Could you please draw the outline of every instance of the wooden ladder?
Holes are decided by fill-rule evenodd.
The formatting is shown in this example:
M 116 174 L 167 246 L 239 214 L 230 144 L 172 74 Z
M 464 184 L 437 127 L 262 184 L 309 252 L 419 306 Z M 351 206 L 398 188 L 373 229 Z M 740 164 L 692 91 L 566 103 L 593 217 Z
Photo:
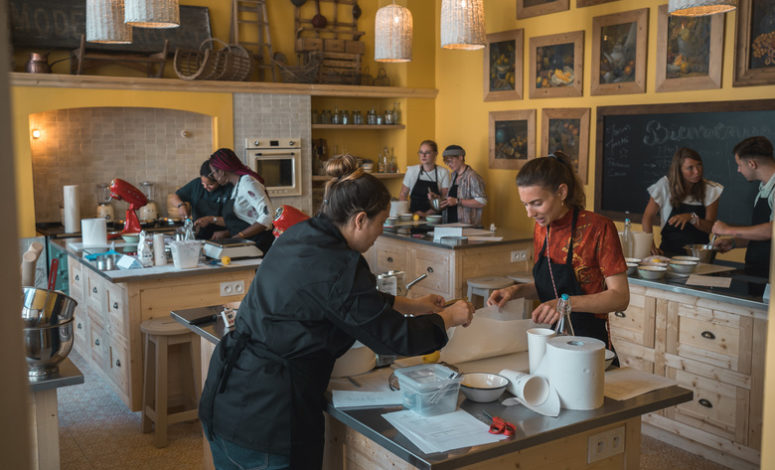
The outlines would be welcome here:
M 232 0 L 232 18 L 230 32 L 230 43 L 239 44 L 249 51 L 257 63 L 260 81 L 264 81 L 264 71 L 268 69 L 272 75 L 272 81 L 277 81 L 276 70 L 272 63 L 273 52 L 270 33 L 269 22 L 266 7 L 266 0 Z M 242 39 L 245 31 L 241 31 L 241 25 L 248 24 L 257 26 L 257 41 L 249 41 Z

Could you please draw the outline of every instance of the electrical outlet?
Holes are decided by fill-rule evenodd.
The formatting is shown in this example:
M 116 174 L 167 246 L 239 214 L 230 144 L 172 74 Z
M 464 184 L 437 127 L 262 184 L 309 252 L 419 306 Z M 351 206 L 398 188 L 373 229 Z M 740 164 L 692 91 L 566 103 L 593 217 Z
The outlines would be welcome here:
M 515 251 L 511 251 L 510 257 L 510 261 L 511 263 L 522 262 L 527 261 L 527 250 L 513 250 Z
M 589 436 L 588 441 L 588 447 L 587 464 L 592 463 L 624 452 L 625 442 L 625 426 L 621 426 Z
M 244 293 L 245 289 L 244 280 L 238 280 L 240 281 L 224 282 L 220 282 L 220 296 L 227 296 L 240 295 Z

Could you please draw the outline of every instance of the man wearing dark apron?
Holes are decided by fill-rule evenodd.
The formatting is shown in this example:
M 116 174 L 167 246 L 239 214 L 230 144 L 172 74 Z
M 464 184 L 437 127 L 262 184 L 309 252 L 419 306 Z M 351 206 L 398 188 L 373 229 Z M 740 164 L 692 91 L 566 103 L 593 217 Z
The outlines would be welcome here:
M 432 181 L 425 181 L 421 179 L 422 175 L 426 174 L 430 177 L 430 173 L 426 173 L 424 169 L 420 165 L 419 173 L 410 193 L 410 212 L 414 213 L 419 212 L 428 212 L 431 208 L 430 201 L 428 197 L 429 191 L 437 195 L 441 193 L 438 185 L 438 167 L 434 167 Z
M 759 192 L 755 200 L 750 226 L 732 226 L 720 221 L 715 222 L 712 228 L 712 232 L 718 235 L 727 235 L 735 238 L 720 239 L 716 245 L 720 251 L 725 252 L 735 247 L 747 246 L 745 261 L 745 273 L 768 280 L 771 251 L 772 210 L 775 193 L 775 161 L 772 143 L 766 138 L 762 136 L 748 138 L 737 144 L 734 149 L 734 157 L 737 164 L 738 172 L 748 181 L 759 181 Z
M 661 231 L 661 240 L 660 249 L 665 255 L 669 257 L 686 254 L 684 248 L 685 245 L 696 244 L 707 244 L 709 241 L 709 234 L 698 229 L 689 222 L 682 228 L 666 222 Z M 703 205 L 693 205 L 682 203 L 677 207 L 673 207 L 668 220 L 679 214 L 694 214 L 691 220 L 701 220 L 705 218 L 707 208 Z

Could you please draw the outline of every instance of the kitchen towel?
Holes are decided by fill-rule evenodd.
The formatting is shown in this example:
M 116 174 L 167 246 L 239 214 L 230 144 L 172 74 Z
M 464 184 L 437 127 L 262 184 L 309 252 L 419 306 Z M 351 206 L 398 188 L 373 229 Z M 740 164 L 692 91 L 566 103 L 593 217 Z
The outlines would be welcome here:
M 107 246 L 107 240 L 106 219 L 102 218 L 90 218 L 88 219 L 82 219 L 81 222 L 82 242 L 84 247 Z
M 562 407 L 571 410 L 589 410 L 598 408 L 603 405 L 604 395 L 605 344 L 601 341 L 593 338 L 577 336 L 556 336 L 547 341 L 546 352 L 536 374 L 547 378 L 551 386 L 555 388 L 560 398 Z
M 63 224 L 66 233 L 73 233 L 78 232 L 80 225 L 80 215 L 78 189 L 78 185 L 65 185 L 63 188 L 63 197 L 64 211 Z

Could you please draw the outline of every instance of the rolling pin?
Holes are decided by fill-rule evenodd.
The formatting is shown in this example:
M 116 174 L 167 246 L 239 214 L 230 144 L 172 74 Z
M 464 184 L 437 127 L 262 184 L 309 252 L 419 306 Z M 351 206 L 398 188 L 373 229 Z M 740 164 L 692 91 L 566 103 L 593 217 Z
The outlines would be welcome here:
M 22 256 L 21 271 L 21 286 L 34 286 L 35 282 L 35 273 L 37 261 L 43 249 L 43 245 L 39 242 L 36 241 L 31 243 L 27 250 Z

